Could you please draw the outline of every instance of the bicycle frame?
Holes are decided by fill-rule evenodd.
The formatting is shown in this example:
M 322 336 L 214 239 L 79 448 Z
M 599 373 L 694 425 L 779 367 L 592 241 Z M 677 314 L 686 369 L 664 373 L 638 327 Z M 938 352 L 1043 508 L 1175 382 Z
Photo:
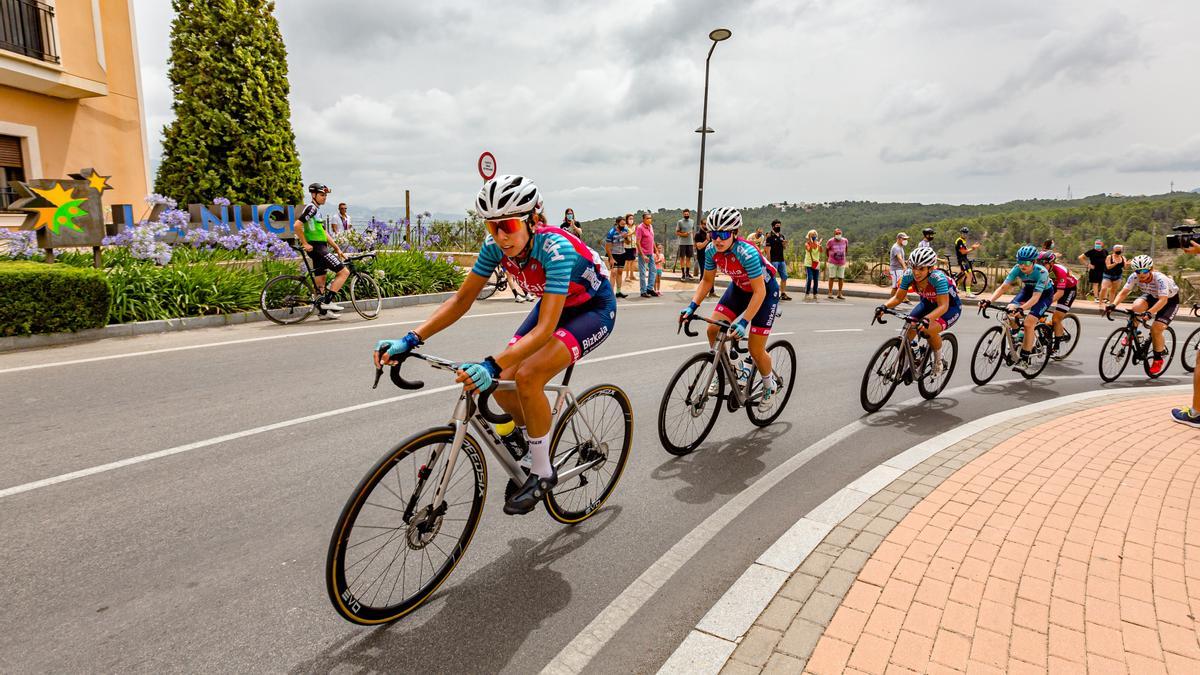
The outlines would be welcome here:
M 910 333 L 915 333 L 917 339 L 925 342 L 928 350 L 928 337 L 920 329 L 920 320 L 914 320 L 907 316 L 895 311 L 887 312 L 901 318 L 905 321 L 905 326 L 900 330 L 901 344 L 898 356 L 893 367 L 892 377 L 893 381 L 900 382 L 904 381 L 905 372 L 911 373 L 911 380 L 905 383 L 909 384 L 917 379 L 918 373 L 915 372 L 917 365 L 911 342 Z M 886 322 L 879 318 L 881 324 Z
M 742 353 L 748 352 L 748 348 L 743 351 L 738 344 L 739 340 L 735 340 L 729 333 L 730 324 L 726 322 L 709 320 L 702 317 L 693 316 L 691 320 L 697 320 L 712 324 L 721 328 L 718 339 L 710 348 L 710 353 L 714 353 L 716 357 L 706 369 L 708 375 L 702 379 L 703 385 L 699 390 L 706 393 L 716 375 L 716 368 L 720 367 L 724 370 L 727 380 L 732 383 L 731 388 L 737 406 L 742 407 L 748 403 L 749 397 L 750 384 L 757 369 L 756 365 L 744 390 L 736 384 L 738 380 L 737 370 L 730 358 L 728 344 L 733 339 L 732 350 Z

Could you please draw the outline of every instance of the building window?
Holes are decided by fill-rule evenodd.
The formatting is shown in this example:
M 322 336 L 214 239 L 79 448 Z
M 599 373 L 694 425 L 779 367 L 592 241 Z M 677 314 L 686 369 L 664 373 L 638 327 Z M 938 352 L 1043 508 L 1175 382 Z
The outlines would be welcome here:
M 0 211 L 8 210 L 10 204 L 18 197 L 14 183 L 18 181 L 25 181 L 24 165 L 21 147 L 21 139 L 17 137 L 0 135 Z
M 55 42 L 53 26 L 54 18 L 54 7 L 39 0 L 0 0 L 0 49 L 48 62 L 59 64 L 60 60 Z

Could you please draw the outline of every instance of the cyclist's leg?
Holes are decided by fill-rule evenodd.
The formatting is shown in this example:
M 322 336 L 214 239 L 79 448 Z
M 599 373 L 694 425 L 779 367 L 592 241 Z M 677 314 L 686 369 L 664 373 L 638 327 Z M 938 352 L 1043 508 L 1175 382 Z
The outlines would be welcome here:
M 516 391 L 494 391 L 493 399 L 500 407 L 514 418 L 514 423 L 528 435 L 527 423 Z M 536 326 L 540 310 L 540 300 L 538 300 L 523 322 L 519 326 L 507 346 L 513 345 Z M 507 380 L 515 380 L 519 365 L 511 366 L 500 373 L 500 379 Z M 564 308 L 564 313 L 568 312 Z
M 1165 351 L 1165 341 L 1164 334 L 1166 329 L 1173 319 L 1178 309 L 1178 294 L 1175 297 L 1171 298 L 1165 306 L 1156 313 L 1151 329 L 1152 338 L 1155 351 L 1160 354 Z
M 750 334 L 748 338 L 748 348 L 760 374 L 765 377 L 772 374 L 772 365 L 770 357 L 766 349 L 766 343 L 777 315 L 778 305 L 780 298 L 780 288 L 778 282 L 768 277 L 766 285 L 766 296 L 755 316 L 750 319 Z
M 1045 290 L 1038 301 L 1030 310 L 1025 319 L 1024 325 L 1025 333 L 1022 346 L 1023 351 L 1028 352 L 1032 351 L 1036 337 L 1036 324 L 1043 318 L 1050 307 L 1054 295 L 1055 289 L 1052 287 Z
M 1135 299 L 1131 304 L 1131 310 L 1136 313 L 1140 314 L 1146 312 L 1153 301 L 1153 297 L 1148 295 L 1143 295 Z M 1135 318 L 1135 325 L 1140 325 L 1141 323 L 1140 319 Z

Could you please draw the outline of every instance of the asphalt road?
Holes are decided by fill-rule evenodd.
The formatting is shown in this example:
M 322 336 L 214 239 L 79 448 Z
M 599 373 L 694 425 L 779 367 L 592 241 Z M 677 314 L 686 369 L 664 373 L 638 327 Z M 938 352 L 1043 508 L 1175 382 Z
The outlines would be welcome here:
M 963 351 L 946 396 L 926 403 L 912 387 L 900 387 L 888 408 L 865 418 L 857 400 L 860 379 L 869 356 L 900 324 L 868 327 L 874 300 L 786 304 L 775 330 L 794 343 L 801 361 L 796 393 L 777 424 L 757 431 L 742 415 L 724 412 L 707 444 L 687 458 L 670 457 L 659 445 L 654 421 L 663 386 L 682 360 L 701 348 L 673 328 L 683 294 L 622 303 L 615 332 L 593 356 L 632 355 L 577 367 L 574 386 L 612 382 L 626 389 L 635 407 L 635 443 L 623 480 L 602 512 L 575 528 L 554 524 L 542 510 L 512 518 L 501 513 L 503 483 L 495 466 L 482 523 L 461 565 L 427 605 L 393 626 L 361 629 L 338 618 L 326 597 L 323 575 L 328 539 L 341 507 L 362 475 L 391 445 L 410 433 L 447 421 L 455 394 L 448 390 L 392 401 L 403 393 L 386 385 L 372 391 L 369 352 L 377 338 L 400 336 L 432 309 L 428 306 L 385 311 L 376 322 L 311 323 L 290 327 L 257 324 L 121 339 L 0 356 L 0 568 L 5 610 L 0 617 L 0 672 L 88 671 L 535 672 L 547 664 L 635 579 L 712 513 L 799 451 L 852 423 L 843 438 L 746 507 L 619 628 L 590 664 L 593 672 L 653 672 L 747 566 L 800 516 L 879 462 L 959 423 L 1014 406 L 1103 386 L 1095 371 L 1100 342 L 1117 324 L 1086 315 L 1079 349 L 1031 382 L 1004 369 L 989 387 L 973 387 L 968 374 L 970 350 L 989 322 L 969 310 L 955 329 Z M 457 359 L 479 358 L 505 343 L 529 306 L 491 299 L 425 347 L 432 353 Z M 1110 389 L 1187 383 L 1178 361 L 1162 379 L 1152 383 L 1132 367 Z M 428 371 L 429 388 L 450 384 L 443 374 Z M 1180 344 L 1193 326 L 1177 322 Z

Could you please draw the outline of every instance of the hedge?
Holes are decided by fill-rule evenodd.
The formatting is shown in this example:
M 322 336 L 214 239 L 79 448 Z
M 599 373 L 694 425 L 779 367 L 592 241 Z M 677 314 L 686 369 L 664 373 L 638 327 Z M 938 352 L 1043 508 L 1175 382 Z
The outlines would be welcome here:
M 102 327 L 107 324 L 110 292 L 103 271 L 62 265 L 31 262 L 0 262 L 0 336 L 5 336 L 72 331 Z

